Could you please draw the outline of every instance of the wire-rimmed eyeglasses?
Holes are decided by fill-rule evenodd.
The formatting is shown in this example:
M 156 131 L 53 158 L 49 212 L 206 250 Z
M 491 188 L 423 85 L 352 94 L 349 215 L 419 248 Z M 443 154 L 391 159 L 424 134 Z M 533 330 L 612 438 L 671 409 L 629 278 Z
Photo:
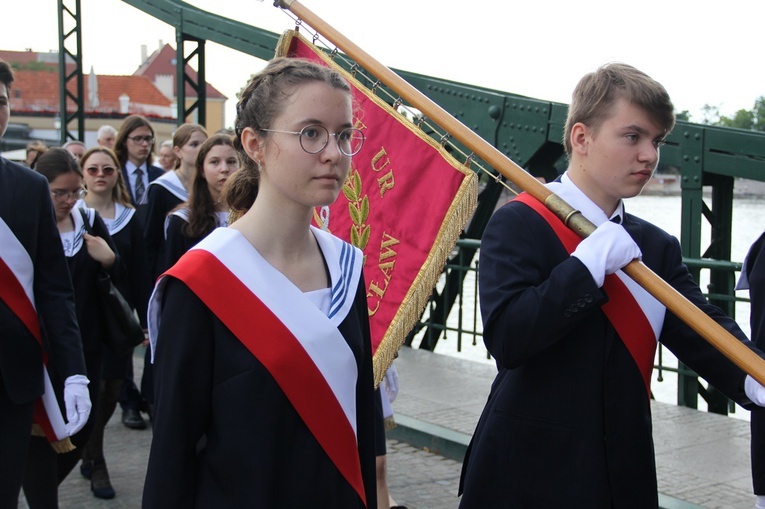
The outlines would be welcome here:
M 87 193 L 87 189 L 81 189 L 71 192 L 63 190 L 58 189 L 54 190 L 51 190 L 51 195 L 55 201 L 66 201 L 70 199 L 78 200 L 84 198 Z
M 340 152 L 347 157 L 351 157 L 359 152 L 363 145 L 365 138 L 364 134 L 361 130 L 353 128 L 347 128 L 335 133 L 330 133 L 324 126 L 318 125 L 309 125 L 298 131 L 287 131 L 268 129 L 259 129 L 263 132 L 269 132 L 298 135 L 301 148 L 306 152 L 310 154 L 316 154 L 322 151 L 328 145 L 330 136 L 335 137 Z

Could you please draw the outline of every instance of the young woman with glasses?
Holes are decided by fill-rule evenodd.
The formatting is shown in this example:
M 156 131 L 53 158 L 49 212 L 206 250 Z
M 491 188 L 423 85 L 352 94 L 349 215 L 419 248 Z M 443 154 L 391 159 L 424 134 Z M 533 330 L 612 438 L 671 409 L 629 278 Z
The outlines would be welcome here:
M 58 227 L 75 293 L 75 307 L 82 340 L 85 362 L 90 383 L 88 388 L 93 406 L 91 417 L 83 429 L 71 437 L 76 449 L 70 452 L 58 454 L 49 446 L 46 439 L 32 436 L 24 482 L 24 492 L 30 508 L 58 507 L 57 500 L 58 485 L 64 480 L 79 460 L 90 435 L 98 410 L 99 393 L 102 363 L 102 328 L 97 281 L 102 271 L 107 271 L 115 282 L 123 277 L 122 264 L 108 230 L 98 213 L 93 209 L 81 209 L 76 206 L 77 201 L 84 197 L 83 176 L 79 164 L 65 148 L 52 148 L 39 157 L 34 169 L 48 180 Z M 89 228 L 96 236 L 87 234 Z
M 244 164 L 227 182 L 225 196 L 237 218 L 228 228 L 218 228 L 188 252 L 160 280 L 150 303 L 149 328 L 154 350 L 156 392 L 154 434 L 143 497 L 143 509 L 194 507 L 256 507 L 376 508 L 372 359 L 361 250 L 310 225 L 315 208 L 333 204 L 349 171 L 352 157 L 361 147 L 364 135 L 354 129 L 352 97 L 348 83 L 336 72 L 305 60 L 276 58 L 253 77 L 241 95 L 237 110 L 235 143 Z
M 144 327 L 148 298 L 150 293 L 149 272 L 141 227 L 123 181 L 122 173 L 116 156 L 110 149 L 98 146 L 90 149 L 84 154 L 81 162 L 84 173 L 84 182 L 88 192 L 78 205 L 96 210 L 106 225 L 119 253 L 126 273 L 116 286 L 129 304 L 136 310 Z M 91 490 L 97 498 L 114 498 L 115 491 L 111 484 L 103 450 L 104 429 L 115 409 L 120 391 L 125 380 L 132 372 L 132 351 L 118 355 L 105 348 L 103 359 L 100 400 L 97 405 L 94 427 L 89 440 L 83 451 L 81 473 L 91 480 Z

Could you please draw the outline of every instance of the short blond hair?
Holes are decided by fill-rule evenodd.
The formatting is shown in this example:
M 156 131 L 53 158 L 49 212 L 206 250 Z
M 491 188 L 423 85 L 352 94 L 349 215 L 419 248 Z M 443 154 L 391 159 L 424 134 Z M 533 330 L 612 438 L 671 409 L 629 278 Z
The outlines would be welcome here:
M 573 126 L 578 123 L 586 125 L 596 131 L 602 122 L 606 118 L 617 99 L 623 98 L 645 110 L 652 120 L 667 134 L 671 131 L 675 123 L 674 108 L 666 89 L 659 83 L 641 71 L 629 65 L 621 63 L 609 63 L 586 75 L 580 80 L 574 90 L 565 125 L 563 142 L 567 155 L 571 155 L 572 147 L 570 138 Z

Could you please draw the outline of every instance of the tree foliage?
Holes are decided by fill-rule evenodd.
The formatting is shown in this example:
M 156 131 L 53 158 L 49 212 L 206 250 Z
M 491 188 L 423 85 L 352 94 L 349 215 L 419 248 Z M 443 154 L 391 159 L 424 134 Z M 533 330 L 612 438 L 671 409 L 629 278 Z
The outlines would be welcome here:
M 58 68 L 56 64 L 52 64 L 47 62 L 42 62 L 33 61 L 29 62 L 10 62 L 14 70 L 27 70 L 38 71 L 57 72 Z
M 765 131 L 765 96 L 761 96 L 755 100 L 754 107 L 750 110 L 740 109 L 730 116 L 720 115 L 719 107 L 706 104 L 702 109 L 703 113 L 702 123 L 712 125 L 736 128 L 755 131 Z

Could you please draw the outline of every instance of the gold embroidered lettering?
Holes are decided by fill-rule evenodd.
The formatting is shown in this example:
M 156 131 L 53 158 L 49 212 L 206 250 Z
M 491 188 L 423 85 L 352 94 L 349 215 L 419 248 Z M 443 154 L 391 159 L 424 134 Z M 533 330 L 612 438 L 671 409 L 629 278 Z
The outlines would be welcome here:
M 378 263 L 379 274 L 370 281 L 369 290 L 367 293 L 368 307 L 369 316 L 373 316 L 379 309 L 393 275 L 397 253 L 392 247 L 400 243 L 399 240 L 384 232 L 383 232 Z
M 383 146 L 378 153 L 372 158 L 371 162 L 372 170 L 378 173 L 382 172 L 387 167 L 391 164 L 390 160 L 387 155 L 387 152 Z M 383 197 L 386 191 L 394 187 L 394 182 L 393 169 L 389 169 L 385 175 L 378 179 L 378 185 L 380 189 L 380 196 Z
M 386 166 L 390 164 L 390 160 L 387 156 L 387 151 L 383 148 L 371 159 L 371 164 L 373 171 L 378 172 L 382 171 Z M 381 159 L 385 158 L 384 162 L 380 166 L 379 164 Z
M 383 198 L 386 191 L 393 188 L 395 183 L 394 180 L 393 171 L 390 172 L 378 179 L 378 185 L 380 189 L 380 197 Z

